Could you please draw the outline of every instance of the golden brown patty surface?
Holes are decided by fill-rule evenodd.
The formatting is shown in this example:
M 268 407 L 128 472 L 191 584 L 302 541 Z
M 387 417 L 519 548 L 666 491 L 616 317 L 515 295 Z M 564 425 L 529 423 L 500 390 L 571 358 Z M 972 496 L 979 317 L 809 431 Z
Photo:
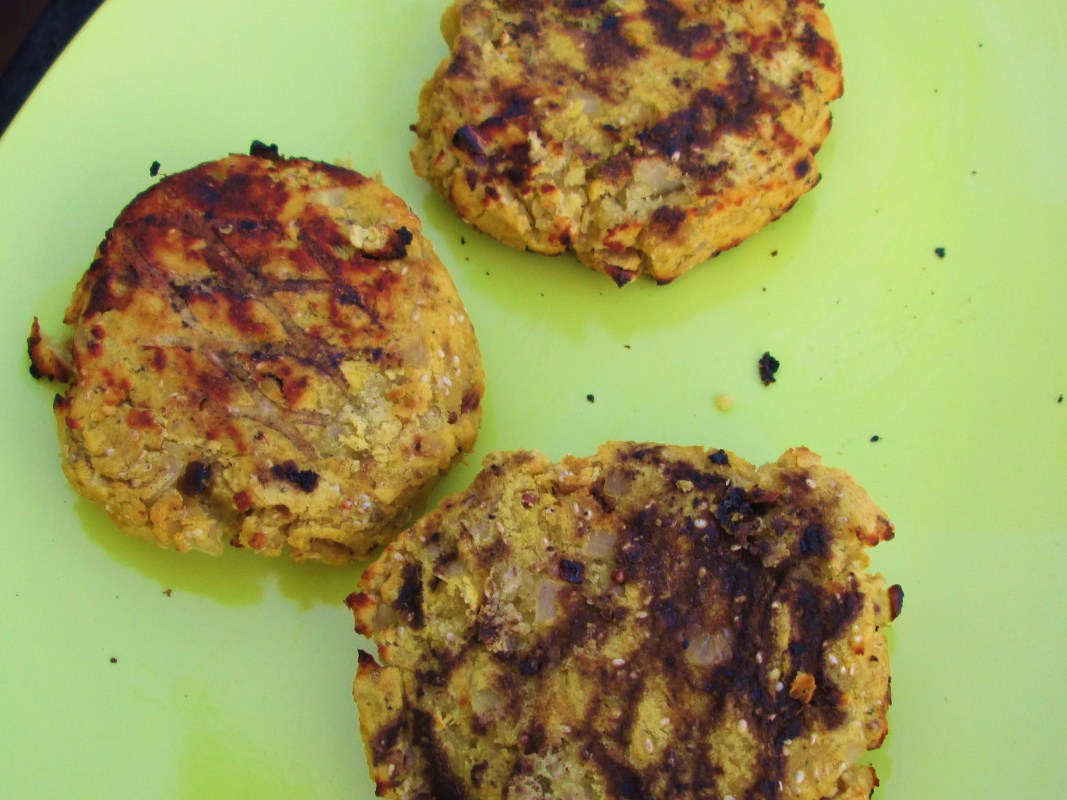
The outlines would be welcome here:
M 884 628 L 899 611 L 902 593 L 867 571 L 866 548 L 892 537 L 892 526 L 855 481 L 802 447 L 759 469 L 721 450 L 609 442 L 593 456 L 552 462 L 537 453 L 493 454 L 468 490 L 451 497 L 387 547 L 349 598 L 358 631 L 375 639 L 379 657 L 362 652 L 354 690 L 372 776 L 384 798 L 530 798 L 580 800 L 666 798 L 768 798 L 860 800 L 878 783 L 861 754 L 880 745 L 887 731 L 889 666 Z
M 452 51 L 422 90 L 412 159 L 416 172 L 430 181 L 468 222 L 509 245 L 545 253 L 572 250 L 583 263 L 610 276 L 622 286 L 644 272 L 665 283 L 726 248 L 732 247 L 782 214 L 820 179 L 814 156 L 830 129 L 829 102 L 842 94 L 841 62 L 831 25 L 819 1 L 798 0 L 456 0 L 441 24 Z
M 225 542 L 275 556 L 287 545 L 294 557 L 341 561 L 364 556 L 409 522 L 411 511 L 459 452 L 472 448 L 479 424 L 483 380 L 478 341 L 455 288 L 408 207 L 384 186 L 351 170 L 259 149 L 257 155 L 233 156 L 166 177 L 138 197 L 119 215 L 75 293 L 64 320 L 75 327 L 69 365 L 43 342 L 35 320 L 30 350 L 35 372 L 71 383 L 55 404 L 65 473 L 79 492 L 102 505 L 120 528 L 177 549 L 218 552 Z

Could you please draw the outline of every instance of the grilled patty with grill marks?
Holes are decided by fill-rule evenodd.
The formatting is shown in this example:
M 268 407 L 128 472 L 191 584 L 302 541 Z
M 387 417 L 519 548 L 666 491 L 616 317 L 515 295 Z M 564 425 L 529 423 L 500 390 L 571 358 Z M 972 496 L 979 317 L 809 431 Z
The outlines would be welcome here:
M 610 800 L 725 798 L 865 800 L 877 782 L 873 768 L 861 762 L 864 751 L 880 746 L 887 731 L 889 666 L 884 628 L 899 612 L 903 593 L 867 570 L 866 548 L 892 537 L 893 527 L 852 478 L 801 447 L 758 469 L 723 450 L 616 442 L 603 445 L 594 456 L 554 462 L 531 452 L 493 454 L 469 489 L 451 497 L 386 548 L 348 599 L 359 632 L 374 639 L 379 655 L 361 653 L 353 690 L 372 776 L 382 797 L 412 800 L 479 798 Z
M 820 179 L 814 156 L 830 129 L 829 103 L 843 92 L 841 61 L 830 22 L 818 0 L 532 0 L 456 0 L 441 24 L 452 51 L 422 90 L 412 159 L 416 172 L 431 182 L 468 222 L 510 246 L 551 254 L 572 250 L 580 261 L 623 285 L 644 272 L 664 283 L 743 240 L 783 213 Z
M 30 346 L 34 373 L 71 384 L 55 402 L 64 471 L 78 491 L 102 505 L 120 528 L 179 550 L 220 551 L 226 542 L 272 556 L 287 547 L 294 557 L 340 562 L 367 555 L 406 524 L 438 475 L 475 442 L 484 380 L 477 339 L 454 285 L 407 206 L 386 187 L 351 170 L 303 159 L 278 157 L 276 150 L 257 146 L 249 156 L 232 156 L 168 176 L 136 198 L 117 218 L 76 291 L 64 320 L 74 328 L 70 355 L 48 345 L 35 321 Z

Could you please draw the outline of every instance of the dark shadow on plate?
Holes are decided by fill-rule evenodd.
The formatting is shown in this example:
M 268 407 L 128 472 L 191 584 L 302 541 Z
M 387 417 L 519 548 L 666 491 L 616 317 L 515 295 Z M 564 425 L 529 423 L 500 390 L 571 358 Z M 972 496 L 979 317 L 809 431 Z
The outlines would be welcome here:
M 669 284 L 659 285 L 645 276 L 620 289 L 606 276 L 585 267 L 570 253 L 553 256 L 513 250 L 461 221 L 452 208 L 436 193 L 428 189 L 416 209 L 438 246 L 438 253 L 453 275 L 465 275 L 469 288 L 521 317 L 552 321 L 559 333 L 572 341 L 582 341 L 590 325 L 600 325 L 621 341 L 681 323 L 730 303 L 735 296 L 760 292 L 789 261 L 788 255 L 779 256 L 780 240 L 800 235 L 810 227 L 814 212 L 812 198 L 803 198 L 787 215 L 752 236 L 742 244 L 698 266 Z
M 313 562 L 296 564 L 285 554 L 277 558 L 269 558 L 229 547 L 218 557 L 198 552 L 184 553 L 158 547 L 154 543 L 128 535 L 115 527 L 103 510 L 89 500 L 80 497 L 74 507 L 88 537 L 114 560 L 159 584 L 161 591 L 169 590 L 208 597 L 227 607 L 242 607 L 261 603 L 269 586 L 276 586 L 280 594 L 306 610 L 321 605 L 340 605 L 357 584 L 366 562 L 340 566 L 331 566 Z

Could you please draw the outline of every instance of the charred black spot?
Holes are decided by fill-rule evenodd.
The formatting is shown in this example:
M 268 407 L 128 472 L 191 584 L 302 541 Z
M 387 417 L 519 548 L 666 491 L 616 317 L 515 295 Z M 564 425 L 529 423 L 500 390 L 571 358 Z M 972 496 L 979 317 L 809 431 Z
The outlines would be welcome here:
M 753 510 L 748 500 L 747 494 L 741 486 L 730 486 L 723 495 L 717 510 L 717 519 L 724 525 L 728 525 L 751 515 Z
M 413 744 L 422 751 L 425 758 L 425 778 L 430 790 L 430 796 L 435 800 L 465 800 L 466 796 L 461 783 L 452 770 L 447 753 L 437 737 L 433 721 L 428 713 L 419 709 L 413 709 L 411 717 L 412 721 Z
M 426 670 L 415 670 L 415 676 L 420 685 L 437 687 L 438 688 L 444 687 L 447 683 L 447 676 L 444 671 L 436 669 L 428 669 Z
M 699 50 L 705 49 L 713 37 L 714 33 L 710 26 L 705 23 L 687 24 L 686 12 L 666 0 L 649 0 L 644 15 L 653 26 L 657 39 L 660 44 L 688 57 L 692 57 Z
M 660 206 L 651 214 L 651 226 L 659 233 L 664 236 L 670 236 L 677 232 L 686 219 L 686 213 L 684 209 L 676 206 Z
M 546 740 L 546 736 L 544 728 L 540 723 L 533 722 L 530 727 L 519 736 L 519 742 L 521 749 L 524 754 L 529 755 L 538 752 L 544 747 Z
M 810 172 L 811 166 L 809 160 L 803 159 L 794 164 L 794 173 L 797 178 L 802 179 Z
M 704 114 L 698 105 L 693 105 L 672 114 L 651 127 L 637 133 L 636 138 L 645 148 L 667 158 L 679 159 L 682 155 L 690 152 L 694 146 L 706 146 L 710 140 L 709 131 Z
M 603 264 L 604 271 L 613 281 L 618 287 L 622 287 L 634 281 L 638 275 L 638 271 L 628 270 L 615 264 Z
M 499 116 L 506 120 L 510 120 L 515 118 L 529 115 L 533 107 L 533 97 L 524 94 L 518 91 L 513 90 L 504 95 L 500 111 Z
M 127 268 L 121 275 L 108 271 L 102 261 L 96 261 L 90 268 L 89 275 L 93 276 L 95 272 L 100 276 L 90 284 L 89 299 L 83 311 L 83 319 L 113 310 L 123 311 L 132 301 L 134 288 L 140 283 L 139 277 L 132 267 Z
M 724 129 L 741 129 L 747 127 L 763 108 L 758 95 L 758 76 L 748 54 L 735 54 L 730 74 L 730 82 L 720 94 L 704 90 L 698 93 L 698 97 L 707 92 L 712 107 L 716 113 L 717 124 Z
M 376 731 L 371 743 L 374 760 L 378 763 L 384 762 L 397 744 L 401 733 L 404 727 L 404 721 L 402 717 L 397 717 Z
M 471 782 L 476 788 L 480 788 L 486 772 L 488 771 L 489 765 L 488 761 L 482 761 L 472 767 L 470 773 L 470 778 Z
M 676 630 L 682 621 L 682 615 L 676 604 L 669 598 L 656 600 L 652 605 L 652 611 L 656 619 L 662 627 L 668 630 Z M 683 649 L 688 648 L 688 643 L 683 641 Z
M 563 6 L 566 11 L 578 15 L 591 14 L 599 10 L 603 5 L 605 0 L 564 0 Z
M 620 27 L 620 17 L 608 14 L 603 20 L 599 29 L 588 40 L 587 51 L 589 65 L 596 69 L 622 69 L 630 62 L 640 57 L 644 50 L 627 39 Z M 607 83 L 599 82 L 591 85 L 598 87 L 607 87 Z
M 390 229 L 386 237 L 386 241 L 378 247 L 370 248 L 364 247 L 360 251 L 364 256 L 376 261 L 386 261 L 404 258 L 407 254 L 407 247 L 413 240 L 413 235 L 405 226 L 397 229 Z
M 478 619 L 477 628 L 477 638 L 482 644 L 492 648 L 500 639 L 503 631 L 503 627 L 500 621 L 490 616 L 484 616 Z
M 760 380 L 765 385 L 769 385 L 776 381 L 776 373 L 780 367 L 780 362 L 767 351 L 760 358 L 758 364 Z
M 452 145 L 461 152 L 465 153 L 477 161 L 485 157 L 485 151 L 481 140 L 477 132 L 469 125 L 464 125 L 455 132 L 452 139 Z
M 597 177 L 603 180 L 610 181 L 620 181 L 629 177 L 632 173 L 633 168 L 632 157 L 623 150 L 608 157 L 602 164 L 597 172 Z
M 890 602 L 890 620 L 894 620 L 902 613 L 904 598 L 904 592 L 899 583 L 889 587 L 888 593 Z
M 272 144 L 268 145 L 261 141 L 257 140 L 253 140 L 250 146 L 249 154 L 253 156 L 273 160 L 280 160 L 279 148 L 277 144 Z
M 695 489 L 704 492 L 722 487 L 725 480 L 718 474 L 711 472 L 706 472 L 695 467 L 687 462 L 678 461 L 670 464 L 669 469 L 670 479 L 676 484 L 680 481 L 687 481 L 692 484 Z
M 830 554 L 830 546 L 831 534 L 824 526 L 818 523 L 812 523 L 805 527 L 799 538 L 799 553 L 804 557 L 828 558 Z
M 540 657 L 537 653 L 531 653 L 520 660 L 519 665 L 521 673 L 525 676 L 533 676 L 540 672 L 542 667 Z
M 498 136 L 506 130 L 508 124 L 506 118 L 500 115 L 491 115 L 477 125 L 476 131 L 480 141 L 485 137 L 489 137 Z
M 461 412 L 466 413 L 474 411 L 479 407 L 481 400 L 481 393 L 476 389 L 472 388 L 467 391 L 462 398 L 461 407 Z
M 767 779 L 760 779 L 754 787 L 752 796 L 772 800 L 781 796 L 781 792 L 777 780 Z
M 311 470 L 300 470 L 292 460 L 272 466 L 270 471 L 273 476 L 290 484 L 303 492 L 310 493 L 316 489 L 319 481 L 319 475 Z
M 811 23 L 807 23 L 799 39 L 806 57 L 821 60 L 826 66 L 832 66 L 837 60 L 836 52 L 831 42 L 820 35 Z
M 576 584 L 581 584 L 584 580 L 584 565 L 582 562 L 566 559 L 562 559 L 559 563 L 559 574 L 561 579 L 569 583 Z
M 645 788 L 640 774 L 627 764 L 620 763 L 611 757 L 602 746 L 597 748 L 594 754 L 597 763 L 608 784 L 610 791 L 609 796 L 623 800 L 648 800 L 651 796 Z
M 422 598 L 423 598 L 423 590 L 420 569 L 416 564 L 408 562 L 404 565 L 402 574 L 403 582 L 395 600 L 392 604 L 392 608 L 404 616 L 411 628 L 418 630 L 422 628 L 425 623 Z
M 210 486 L 212 475 L 212 466 L 201 461 L 193 461 L 188 463 L 178 480 L 177 487 L 180 493 L 188 497 L 201 495 L 207 492 Z
M 531 155 L 529 142 L 525 141 L 507 147 L 493 158 L 490 171 L 492 175 L 501 176 L 511 184 L 518 187 L 527 184 L 531 178 L 534 165 Z
M 774 745 L 776 750 L 780 751 L 799 736 L 803 730 L 803 725 L 800 719 L 794 718 L 785 724 L 776 734 L 774 740 Z

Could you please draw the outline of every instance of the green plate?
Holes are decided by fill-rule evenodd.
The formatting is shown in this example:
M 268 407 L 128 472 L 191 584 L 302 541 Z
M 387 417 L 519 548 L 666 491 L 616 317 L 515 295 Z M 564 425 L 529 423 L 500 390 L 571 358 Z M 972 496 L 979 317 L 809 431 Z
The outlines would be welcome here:
M 104 231 L 134 194 L 150 185 L 149 164 L 174 172 L 266 140 L 291 155 L 350 160 L 359 171 L 377 173 L 416 210 L 459 286 L 481 338 L 489 384 L 478 451 L 441 484 L 437 497 L 465 486 L 489 450 L 522 447 L 585 454 L 610 437 L 722 446 L 761 462 L 802 443 L 854 474 L 894 519 L 899 535 L 875 554 L 875 566 L 906 589 L 905 611 L 892 631 L 893 697 L 890 738 L 874 759 L 883 780 L 877 799 L 1066 797 L 1060 742 L 1067 714 L 1064 679 L 1067 549 L 1067 7 L 1059 0 L 828 1 L 844 52 L 847 88 L 820 159 L 825 180 L 780 221 L 666 288 L 644 281 L 621 290 L 570 259 L 517 254 L 465 228 L 411 171 L 407 158 L 417 91 L 445 51 L 437 25 L 446 0 L 263 0 L 108 0 L 60 59 L 0 142 L 0 370 L 4 383 L 0 471 L 0 796 L 7 798 L 371 798 L 350 688 L 359 643 L 343 601 L 359 570 L 301 566 L 229 552 L 219 559 L 164 551 L 117 533 L 96 508 L 77 498 L 60 473 L 50 402 L 55 388 L 30 379 L 24 342 L 34 314 L 57 334 L 63 307 Z M 776 384 L 761 386 L 756 361 L 767 350 L 782 361 Z M 734 398 L 732 411 L 715 407 L 720 393 Z

